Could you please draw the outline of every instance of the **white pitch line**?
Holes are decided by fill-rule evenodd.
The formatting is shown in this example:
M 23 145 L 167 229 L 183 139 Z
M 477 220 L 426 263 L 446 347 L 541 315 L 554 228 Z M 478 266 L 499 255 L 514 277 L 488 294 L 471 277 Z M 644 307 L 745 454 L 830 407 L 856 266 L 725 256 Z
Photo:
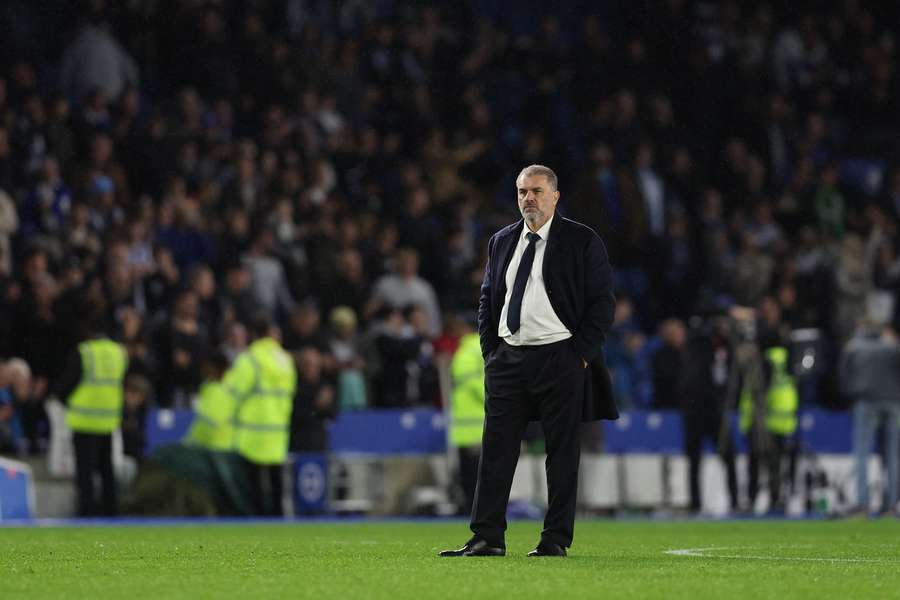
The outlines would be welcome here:
M 663 553 L 675 556 L 710 558 L 743 559 L 760 560 L 789 561 L 818 562 L 876 563 L 899 563 L 900 559 L 878 559 L 856 558 L 816 557 L 794 557 L 751 555 L 717 554 L 708 554 L 711 552 L 725 550 L 748 549 L 748 547 L 737 547 L 716 547 L 685 549 L 678 549 L 668 550 Z

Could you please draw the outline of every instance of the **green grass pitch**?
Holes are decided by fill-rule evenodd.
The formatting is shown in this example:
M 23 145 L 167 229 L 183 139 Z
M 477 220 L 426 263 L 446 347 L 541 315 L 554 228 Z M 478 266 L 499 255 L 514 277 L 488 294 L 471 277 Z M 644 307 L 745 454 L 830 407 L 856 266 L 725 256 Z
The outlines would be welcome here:
M 538 539 L 540 523 L 513 522 L 507 535 L 508 555 L 501 558 L 438 558 L 437 551 L 463 543 L 468 535 L 464 522 L 380 522 L 126 526 L 39 528 L 0 528 L 0 599 L 19 598 L 391 598 L 607 598 L 817 598 L 900 598 L 900 520 L 883 519 L 833 522 L 748 521 L 718 522 L 578 521 L 574 545 L 568 558 L 525 558 Z

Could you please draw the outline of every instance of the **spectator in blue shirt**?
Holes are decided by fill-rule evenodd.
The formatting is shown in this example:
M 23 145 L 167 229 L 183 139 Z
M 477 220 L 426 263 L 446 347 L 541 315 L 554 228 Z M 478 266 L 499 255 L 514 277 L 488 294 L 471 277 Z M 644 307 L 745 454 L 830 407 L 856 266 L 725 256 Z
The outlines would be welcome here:
M 31 381 L 31 372 L 27 363 L 19 358 L 14 358 L 4 363 L 0 363 L 0 453 L 12 452 L 19 453 L 23 448 L 24 437 L 17 409 L 18 404 L 27 399 Z

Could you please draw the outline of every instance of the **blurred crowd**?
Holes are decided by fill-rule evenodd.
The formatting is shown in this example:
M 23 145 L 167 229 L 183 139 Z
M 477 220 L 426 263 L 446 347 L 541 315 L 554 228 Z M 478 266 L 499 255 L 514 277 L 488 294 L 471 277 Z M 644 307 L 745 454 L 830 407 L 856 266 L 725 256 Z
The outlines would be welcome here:
M 620 303 L 607 351 L 621 407 L 678 407 L 663 350 L 683 348 L 687 319 L 737 306 L 753 308 L 759 336 L 786 336 L 792 329 L 817 328 L 835 360 L 874 295 L 891 308 L 900 282 L 898 137 L 897 8 L 855 1 L 746 3 L 678 0 L 605 3 L 593 14 L 578 3 L 562 2 L 544 16 L 511 2 L 316 1 L 140 0 L 90 2 L 5 2 L 0 75 L 0 359 L 0 449 L 40 450 L 48 432 L 42 403 L 76 341 L 77 307 L 86 300 L 105 303 L 108 331 L 129 349 L 132 401 L 125 405 L 126 448 L 139 455 L 142 412 L 149 406 L 188 406 L 204 376 L 203 362 L 218 351 L 231 359 L 247 346 L 247 319 L 261 308 L 277 321 L 298 366 L 297 424 L 294 450 L 324 446 L 324 423 L 342 410 L 441 404 L 438 365 L 456 348 L 460 325 L 476 308 L 487 237 L 517 217 L 513 178 L 524 165 L 544 162 L 560 173 L 561 213 L 595 227 L 609 247 Z

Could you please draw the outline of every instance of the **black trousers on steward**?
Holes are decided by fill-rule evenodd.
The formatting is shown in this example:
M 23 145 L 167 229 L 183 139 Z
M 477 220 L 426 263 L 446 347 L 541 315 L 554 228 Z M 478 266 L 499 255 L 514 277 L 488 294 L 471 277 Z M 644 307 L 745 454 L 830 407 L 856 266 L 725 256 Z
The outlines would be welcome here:
M 751 430 L 748 434 L 750 442 L 748 462 L 748 493 L 751 510 L 754 505 L 760 487 L 759 483 L 761 467 L 761 463 L 765 463 L 768 472 L 770 497 L 770 506 L 775 509 L 783 509 L 787 496 L 793 493 L 796 468 L 796 445 L 793 436 L 784 436 L 769 432 L 770 440 L 769 447 L 765 450 L 758 447 L 757 442 L 758 437 Z M 788 492 L 782 497 L 782 485 L 788 482 Z
M 249 487 L 251 505 L 256 516 L 283 516 L 282 500 L 283 490 L 283 480 L 282 465 L 262 465 L 254 463 L 244 458 L 245 471 Z
M 474 534 L 492 545 L 505 547 L 506 509 L 523 436 L 530 419 L 540 419 L 544 433 L 547 451 L 546 468 L 549 502 L 541 538 L 568 548 L 573 538 L 580 454 L 579 435 L 581 420 L 583 386 L 587 373 L 571 339 L 540 346 L 512 346 L 503 342 L 487 361 L 485 369 L 485 423 L 475 496 L 470 527 Z
M 112 434 L 94 434 L 74 432 L 72 437 L 75 454 L 76 477 L 79 517 L 117 516 L 117 493 L 112 460 Z M 99 502 L 94 479 L 95 475 L 99 475 L 101 485 Z

